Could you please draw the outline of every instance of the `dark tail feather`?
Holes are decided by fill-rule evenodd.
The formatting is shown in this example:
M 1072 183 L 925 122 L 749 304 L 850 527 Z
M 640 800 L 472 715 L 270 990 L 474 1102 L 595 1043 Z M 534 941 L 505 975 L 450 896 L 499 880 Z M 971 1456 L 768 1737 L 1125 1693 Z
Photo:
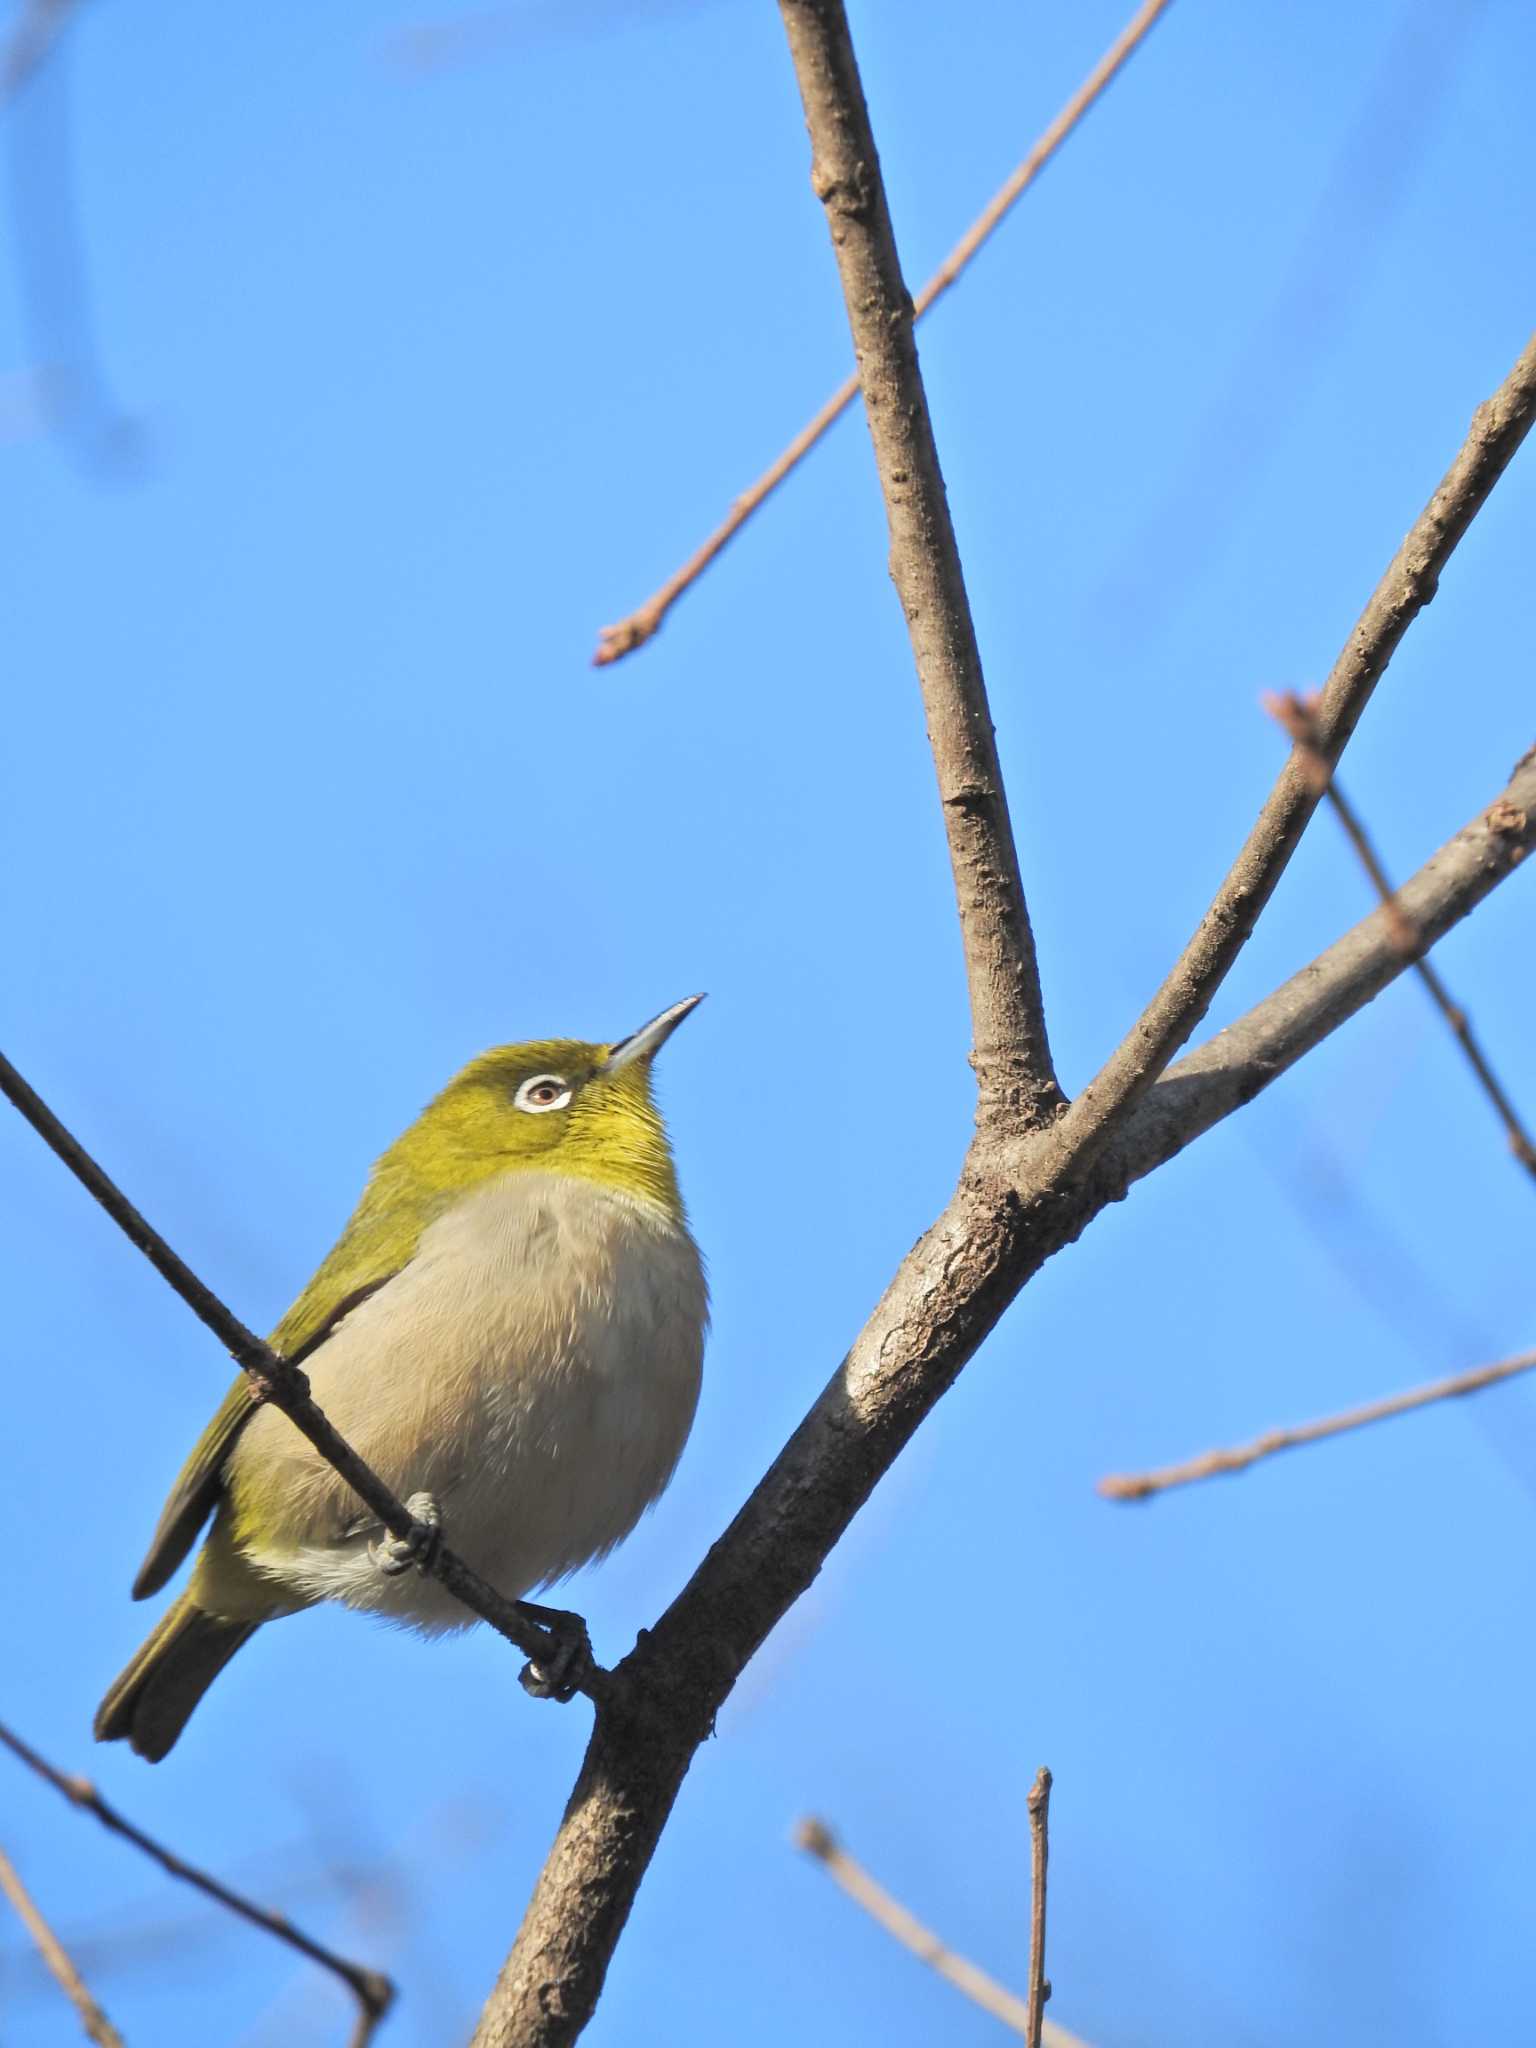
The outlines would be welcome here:
M 98 1741 L 127 1739 L 138 1754 L 153 1762 L 161 1761 L 174 1745 L 207 1687 L 261 1624 L 222 1619 L 202 1610 L 184 1594 L 173 1604 L 103 1699 L 93 1726 Z

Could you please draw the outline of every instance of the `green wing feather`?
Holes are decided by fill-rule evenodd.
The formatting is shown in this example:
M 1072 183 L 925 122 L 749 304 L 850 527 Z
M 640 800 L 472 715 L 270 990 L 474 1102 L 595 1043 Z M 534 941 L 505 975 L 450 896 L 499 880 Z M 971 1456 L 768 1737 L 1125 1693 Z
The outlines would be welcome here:
M 411 1201 L 393 1156 L 387 1153 L 342 1237 L 270 1337 L 273 1348 L 295 1365 L 311 1356 L 353 1308 L 388 1282 L 411 1259 L 426 1223 L 444 1204 L 429 1199 Z M 137 1600 L 159 1591 L 179 1568 L 221 1497 L 224 1465 L 241 1431 L 258 1405 L 250 1380 L 243 1373 L 237 1378 L 177 1478 L 131 1592 Z

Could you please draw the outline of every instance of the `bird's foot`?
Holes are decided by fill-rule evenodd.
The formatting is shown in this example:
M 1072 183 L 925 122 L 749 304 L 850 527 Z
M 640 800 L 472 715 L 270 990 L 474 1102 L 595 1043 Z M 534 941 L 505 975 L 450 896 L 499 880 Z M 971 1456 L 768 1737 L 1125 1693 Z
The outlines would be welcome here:
M 370 1542 L 368 1548 L 370 1559 L 384 1576 L 395 1577 L 414 1567 L 424 1572 L 428 1569 L 442 1539 L 442 1512 L 435 1498 L 429 1492 L 416 1492 L 403 1503 L 416 1525 L 407 1537 L 389 1536 L 382 1540 Z
M 595 1664 L 585 1620 L 578 1614 L 521 1600 L 516 1604 L 521 1615 L 547 1632 L 551 1646 L 524 1666 L 519 1682 L 532 1697 L 567 1702 L 572 1699 Z

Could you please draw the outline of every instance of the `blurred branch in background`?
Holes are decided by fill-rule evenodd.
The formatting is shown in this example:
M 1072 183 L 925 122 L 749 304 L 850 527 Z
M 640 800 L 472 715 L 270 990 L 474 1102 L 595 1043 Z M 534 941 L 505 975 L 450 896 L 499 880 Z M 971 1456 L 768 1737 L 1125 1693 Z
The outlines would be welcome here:
M 35 73 L 51 52 L 69 17 L 77 11 L 79 0 L 23 0 L 0 57 L 0 102 L 9 99 Z
M 593 665 L 609 665 L 640 647 L 656 633 L 674 603 L 693 585 L 741 528 L 851 404 L 860 390 L 857 370 L 845 380 L 756 482 L 735 501 L 728 515 L 695 552 L 653 595 L 623 620 L 601 629 Z M 913 319 L 919 319 L 958 277 L 1150 31 L 1172 0 L 1144 0 L 1125 28 L 913 301 Z
M 141 426 L 119 405 L 108 384 L 96 338 L 76 181 L 66 31 L 78 11 L 78 0 L 35 0 L 22 9 L 0 61 L 0 109 L 8 125 L 9 201 L 18 289 L 32 360 L 26 372 L 27 419 L 67 444 L 84 469 L 104 481 L 134 481 L 145 469 L 146 446 Z
M 127 1840 L 175 1878 L 194 1887 L 237 1916 L 293 1948 L 343 1981 L 359 2006 L 357 2025 L 349 2040 L 349 2048 L 365 2048 L 395 1998 L 395 1986 L 386 1976 L 338 1956 L 295 1927 L 285 1916 L 260 1907 L 170 1851 L 125 1818 L 101 1796 L 87 1779 L 59 1771 L 4 1724 L 0 1724 L 0 1744 L 77 1807 L 92 1814 L 103 1826 Z
M 1449 7 L 1441 0 L 1406 0 L 1395 32 L 1362 92 L 1357 116 L 1342 136 L 1328 173 L 1295 237 L 1280 283 L 1234 351 L 1225 383 L 1213 362 L 1209 383 L 1216 393 L 1193 430 L 1163 500 L 1110 560 L 1085 609 L 1089 619 L 1116 619 L 1142 649 L 1160 636 L 1174 604 L 1195 589 L 1285 436 L 1287 425 L 1345 330 L 1372 264 L 1381 260 L 1395 222 L 1431 144 L 1487 10 L 1480 0 Z M 1346 62 L 1335 28 L 1349 20 L 1343 11 L 1318 18 L 1318 62 Z
M 386 54 L 405 71 L 424 74 L 555 41 L 587 42 L 642 21 L 647 24 L 696 13 L 711 0 L 519 0 L 519 4 L 479 8 L 397 28 L 387 33 Z
M 1453 1000 L 1437 970 L 1425 959 L 1415 957 L 1418 950 L 1416 931 L 1399 907 L 1392 886 L 1359 817 L 1338 786 L 1319 741 L 1315 718 L 1317 698 L 1290 693 L 1266 693 L 1263 705 L 1302 750 L 1310 766 L 1315 785 L 1326 796 L 1392 920 L 1401 948 L 1460 1044 L 1478 1080 L 1504 1126 L 1512 1154 L 1536 1178 L 1536 1148 L 1475 1037 L 1465 1010 Z
M 858 1904 L 881 1928 L 975 2004 L 1019 2036 L 1048 2048 L 1086 2048 L 1079 2038 L 1047 2018 L 1032 2035 L 1030 2005 L 975 1964 L 957 1954 L 921 1922 L 846 1851 L 823 1821 L 813 1815 L 798 1822 L 792 1837 L 794 1844 L 818 1861 L 848 1897 Z
M 87 2038 L 104 2048 L 124 2048 L 123 2040 L 90 1992 L 70 1957 L 29 1895 L 9 1858 L 0 1850 L 0 1886 L 30 1934 L 46 1966 L 77 2009 Z
M 1136 1475 L 1109 1475 L 1098 1481 L 1097 1490 L 1106 1499 L 1134 1502 L 1185 1484 L 1220 1475 L 1240 1472 L 1275 1453 L 1313 1443 L 1445 1400 L 1471 1394 L 1536 1368 L 1535 1350 L 1307 1424 L 1269 1431 L 1244 1446 L 1211 1450 L 1183 1462 Z

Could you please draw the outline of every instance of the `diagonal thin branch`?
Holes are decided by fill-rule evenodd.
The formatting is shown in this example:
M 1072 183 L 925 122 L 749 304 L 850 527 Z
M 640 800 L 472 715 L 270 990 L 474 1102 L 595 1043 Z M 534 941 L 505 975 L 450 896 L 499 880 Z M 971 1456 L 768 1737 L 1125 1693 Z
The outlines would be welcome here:
M 1315 700 L 1292 693 L 1268 693 L 1263 700 L 1266 710 L 1310 756 L 1316 778 L 1383 904 L 1391 911 L 1397 905 L 1394 890 L 1361 819 L 1333 776 L 1318 746 L 1315 722 Z M 1536 1147 L 1476 1037 L 1465 1009 L 1454 1000 L 1439 973 L 1426 959 L 1415 960 L 1413 969 L 1461 1046 L 1469 1065 L 1504 1127 L 1510 1152 L 1536 1178 Z M 1414 932 L 1410 923 L 1399 913 L 1398 936 L 1406 952 L 1413 953 Z
M 1172 0 L 1144 0 L 1125 27 L 917 295 L 913 305 L 913 317 L 919 320 L 955 281 L 1128 60 Z M 597 667 L 613 663 L 647 643 L 659 629 L 675 602 L 694 584 L 763 503 L 792 472 L 859 394 L 858 372 L 848 377 L 750 488 L 735 500 L 729 514 L 685 563 L 637 609 L 622 620 L 601 630 L 593 662 Z
M 812 146 L 811 186 L 823 203 L 849 314 L 866 413 L 890 529 L 890 571 L 906 617 L 924 705 L 954 877 L 971 1006 L 978 1124 L 1032 1130 L 1050 1121 L 1063 1101 L 1052 1068 L 1033 942 L 970 607 L 915 347 L 912 306 L 904 285 L 868 113 L 841 5 L 817 0 L 780 0 Z
M 258 1399 L 280 1408 L 393 1535 L 417 1543 L 427 1571 L 536 1664 L 555 1647 L 548 1631 L 525 1615 L 428 1530 L 420 1526 L 360 1456 L 340 1436 L 311 1397 L 307 1376 L 250 1331 L 179 1257 L 131 1203 L 5 1057 L 0 1054 L 0 1090 L 207 1328 L 213 1332 L 252 1382 Z M 578 1688 L 595 1696 L 604 1678 L 588 1659 Z
M 1439 575 L 1536 418 L 1536 341 L 1533 336 L 1499 389 L 1476 410 L 1465 442 L 1394 557 L 1338 657 L 1315 710 L 1315 740 L 1306 748 L 1295 746 L 1249 837 L 1186 948 L 1137 1022 L 1057 1127 L 1058 1142 L 1067 1152 L 1093 1148 L 1156 1079 L 1202 1018 L 1267 903 L 1319 801 L 1317 753 L 1332 771 L 1373 691 L 1412 620 L 1435 595 Z
M 1381 992 L 1523 863 L 1536 842 L 1536 752 L 1535 746 L 1518 762 L 1504 791 L 1395 892 L 1394 909 L 1377 909 L 1239 1019 L 1178 1061 L 1146 1095 L 1100 1158 L 1094 1177 L 1112 1199 L 1246 1103 Z M 1411 955 L 1404 952 L 1401 931 L 1404 916 L 1417 934 Z
M 358 2025 L 349 2041 L 349 2048 L 365 2048 L 396 1997 L 395 1984 L 385 1975 L 345 1959 L 302 1932 L 283 1915 L 261 1907 L 225 1886 L 221 1881 L 180 1858 L 120 1814 L 85 1777 L 63 1773 L 5 1725 L 0 1722 L 0 1744 L 79 1809 L 91 1813 L 105 1828 L 130 1842 L 173 1877 L 194 1887 L 246 1922 L 270 1934 L 342 1980 L 359 2005 Z
M 101 2048 L 124 2048 L 123 2038 L 89 1990 L 74 1963 L 27 1890 L 9 1857 L 0 1849 L 0 1888 L 29 1932 L 47 1968 L 75 2007 L 87 2037 Z
M 1447 1400 L 1472 1394 L 1536 1368 L 1536 1350 L 1493 1364 L 1480 1367 L 1306 1424 L 1270 1430 L 1242 1446 L 1215 1449 L 1181 1462 L 1134 1475 L 1108 1475 L 1098 1481 L 1096 1490 L 1103 1497 L 1120 1502 L 1139 1501 L 1176 1487 L 1220 1475 L 1238 1473 L 1277 1453 L 1308 1445 Z
M 1033 2038 L 1029 2033 L 1030 2005 L 975 1964 L 953 1951 L 874 1878 L 842 1845 L 820 1818 L 808 1817 L 798 1822 L 793 1835 L 795 1845 L 817 1860 L 848 1897 L 858 1904 L 881 1928 L 975 2004 L 1014 2033 L 1049 2048 L 1086 2048 L 1078 2038 L 1047 2018 Z
M 1031 1916 L 1026 2031 L 1029 2048 L 1041 2048 L 1045 2004 L 1052 1992 L 1045 1972 L 1049 1801 L 1053 1780 L 1049 1768 L 1041 1766 L 1028 1796 L 1027 1804 L 1031 1841 Z

